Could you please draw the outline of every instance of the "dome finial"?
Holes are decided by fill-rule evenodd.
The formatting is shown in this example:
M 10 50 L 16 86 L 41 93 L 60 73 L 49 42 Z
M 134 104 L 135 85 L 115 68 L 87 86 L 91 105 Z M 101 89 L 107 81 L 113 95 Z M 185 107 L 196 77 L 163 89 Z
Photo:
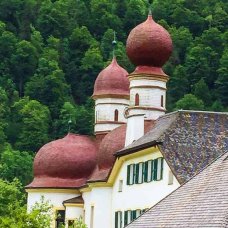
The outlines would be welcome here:
M 115 52 L 117 43 L 116 38 L 116 33 L 115 30 L 113 35 L 114 37 L 112 42 L 113 50 L 113 59 L 115 56 Z

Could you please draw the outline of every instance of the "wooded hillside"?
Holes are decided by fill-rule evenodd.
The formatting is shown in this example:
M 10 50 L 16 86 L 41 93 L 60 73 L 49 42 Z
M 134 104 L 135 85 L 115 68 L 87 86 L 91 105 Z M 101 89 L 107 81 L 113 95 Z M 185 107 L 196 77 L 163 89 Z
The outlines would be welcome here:
M 118 42 L 116 54 L 119 63 L 131 73 L 135 67 L 129 62 L 125 52 L 125 42 L 130 30 L 135 26 L 146 19 L 148 12 L 149 5 L 147 0 L 32 0 L 0 0 L 0 148 L 0 178 L 12 181 L 15 176 L 24 184 L 30 182 L 33 153 L 37 151 L 41 146 L 49 141 L 62 136 L 68 131 L 68 120 L 72 120 L 71 131 L 83 134 L 93 134 L 93 101 L 89 98 L 92 94 L 94 82 L 98 74 L 111 60 L 113 32 L 116 31 Z M 171 111 L 177 109 L 192 109 L 222 111 L 228 110 L 228 29 L 228 0 L 153 0 L 152 9 L 154 19 L 168 29 L 172 37 L 175 51 L 163 70 L 170 76 L 167 93 L 168 98 L 167 109 Z

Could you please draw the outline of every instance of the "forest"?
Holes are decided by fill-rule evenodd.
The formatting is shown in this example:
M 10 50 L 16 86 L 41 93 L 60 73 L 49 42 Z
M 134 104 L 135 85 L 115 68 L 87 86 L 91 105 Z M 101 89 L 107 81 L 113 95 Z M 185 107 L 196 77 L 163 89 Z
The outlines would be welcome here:
M 94 104 L 91 97 L 95 80 L 100 71 L 109 63 L 112 57 L 112 43 L 114 30 L 117 37 L 117 47 L 116 54 L 119 64 L 125 68 L 130 74 L 135 68 L 129 61 L 125 52 L 126 39 L 131 29 L 146 19 L 150 7 L 154 20 L 166 28 L 171 34 L 174 46 L 174 51 L 164 70 L 170 77 L 167 93 L 167 112 L 182 109 L 202 110 L 215 111 L 228 111 L 228 4 L 227 0 L 156 0 L 152 1 L 144 0 L 0 0 L 0 149 L 0 206 L 5 205 L 10 208 L 13 201 L 24 202 L 22 198 L 23 187 L 32 180 L 32 163 L 35 154 L 43 144 L 65 135 L 70 130 L 76 133 L 93 135 L 93 129 Z M 0 226 L 3 217 L 12 219 L 12 215 L 0 210 Z M 12 195 L 8 200 L 4 199 L 7 194 Z M 22 203 L 16 207 L 23 207 Z

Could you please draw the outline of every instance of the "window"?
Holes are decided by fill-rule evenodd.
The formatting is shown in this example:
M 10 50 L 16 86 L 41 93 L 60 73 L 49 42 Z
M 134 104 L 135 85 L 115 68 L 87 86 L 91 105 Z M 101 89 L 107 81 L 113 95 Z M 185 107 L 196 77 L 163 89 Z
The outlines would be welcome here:
M 163 176 L 163 159 L 162 157 L 154 160 L 149 160 L 145 162 L 141 162 L 136 164 L 132 164 L 127 166 L 127 185 L 138 184 L 145 182 L 158 181 L 162 180 Z
M 161 107 L 164 107 L 164 96 L 162 94 L 161 99 Z
M 153 179 L 158 181 L 162 179 L 163 175 L 163 158 L 159 158 L 154 161 L 158 160 L 157 161 L 157 168 L 156 179 Z
M 141 210 L 139 209 L 137 209 L 136 212 L 136 218 L 138 218 L 141 214 Z
M 132 220 L 131 215 L 131 210 L 127 210 L 129 211 L 125 211 L 124 214 L 124 225 L 125 225 L 129 224 Z
M 140 184 L 143 183 L 143 177 L 144 171 L 143 173 L 144 169 L 143 171 L 144 167 L 144 163 L 142 162 L 137 164 L 136 163 L 135 170 L 136 168 L 135 182 L 136 184 Z
M 116 109 L 114 113 L 114 121 L 118 122 L 116 121 L 118 121 L 118 117 L 119 113 L 117 109 Z
M 139 106 L 139 95 L 138 92 L 135 96 L 135 106 Z
M 122 192 L 123 190 L 123 180 L 119 180 L 119 187 L 118 192 Z
M 128 165 L 127 168 L 127 185 L 131 185 L 135 183 L 134 179 L 135 181 L 135 164 L 130 164 L 132 165 Z
M 68 227 L 69 227 L 73 226 L 75 221 L 73 220 L 68 220 Z
M 91 210 L 90 221 L 90 228 L 93 228 L 94 226 L 94 206 L 91 206 Z
M 172 185 L 173 183 L 173 174 L 171 170 L 169 170 L 168 181 L 168 185 Z
M 115 228 L 122 228 L 122 212 L 121 211 L 117 211 L 116 213 L 115 211 Z
M 65 224 L 65 210 L 57 210 L 56 213 L 56 228 L 58 228 Z

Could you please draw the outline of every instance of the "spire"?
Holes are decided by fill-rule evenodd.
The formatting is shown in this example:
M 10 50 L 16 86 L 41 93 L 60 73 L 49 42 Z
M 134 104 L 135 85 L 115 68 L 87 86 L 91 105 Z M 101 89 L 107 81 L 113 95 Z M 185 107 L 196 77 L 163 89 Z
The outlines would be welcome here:
M 151 2 L 148 0 L 149 7 L 148 12 L 148 16 L 152 16 L 152 2 Z
M 115 51 L 117 43 L 116 38 L 116 33 L 114 30 L 114 35 L 113 33 L 114 37 L 112 42 L 113 50 L 113 59 L 115 56 Z

